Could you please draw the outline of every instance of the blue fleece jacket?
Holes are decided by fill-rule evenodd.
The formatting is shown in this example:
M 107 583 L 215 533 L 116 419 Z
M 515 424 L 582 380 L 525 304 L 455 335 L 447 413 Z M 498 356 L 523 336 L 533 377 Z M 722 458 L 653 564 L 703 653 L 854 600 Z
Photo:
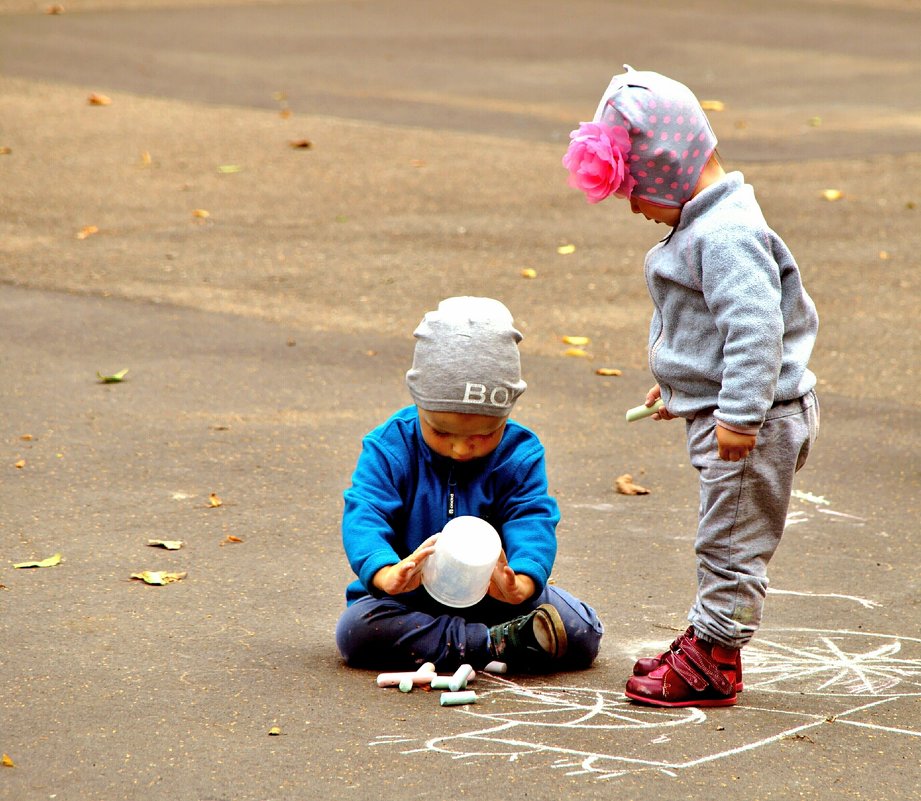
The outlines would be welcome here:
M 814 387 L 817 379 L 807 366 L 817 333 L 818 321 L 815 305 L 803 287 L 797 265 L 787 246 L 765 221 L 753 191 L 737 171 L 700 192 L 683 206 L 678 226 L 647 254 L 645 267 L 647 283 L 655 308 L 650 327 L 649 366 L 660 387 L 668 410 L 688 419 L 709 408 L 722 425 L 738 433 L 757 434 L 771 405 L 799 397 Z
M 560 517 L 557 503 L 548 493 L 543 445 L 532 431 L 510 419 L 499 444 L 490 455 L 462 464 L 434 453 L 424 441 L 415 405 L 403 409 L 365 436 L 350 488 L 344 494 L 345 506 L 342 524 L 343 546 L 352 569 L 358 578 L 345 589 L 348 605 L 365 595 L 382 595 L 371 583 L 375 572 L 409 555 L 430 535 L 440 532 L 452 515 L 448 511 L 453 496 L 453 516 L 472 515 L 488 520 L 498 531 L 511 569 L 532 578 L 539 594 L 546 584 L 557 553 L 555 529 Z M 410 605 L 414 596 L 429 597 L 423 587 L 399 597 Z

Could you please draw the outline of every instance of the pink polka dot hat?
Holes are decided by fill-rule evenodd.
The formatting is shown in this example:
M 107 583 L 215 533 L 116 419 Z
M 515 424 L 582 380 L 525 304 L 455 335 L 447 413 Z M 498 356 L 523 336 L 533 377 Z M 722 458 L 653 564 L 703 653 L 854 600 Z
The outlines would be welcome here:
M 625 64 L 626 73 L 614 76 L 599 104 L 592 123 L 583 123 L 570 136 L 571 142 L 563 163 L 570 172 L 569 184 L 585 192 L 588 201 L 595 203 L 612 194 L 622 197 L 638 197 L 660 206 L 680 208 L 693 194 L 703 169 L 716 147 L 717 139 L 695 95 L 683 84 L 654 72 L 634 70 Z

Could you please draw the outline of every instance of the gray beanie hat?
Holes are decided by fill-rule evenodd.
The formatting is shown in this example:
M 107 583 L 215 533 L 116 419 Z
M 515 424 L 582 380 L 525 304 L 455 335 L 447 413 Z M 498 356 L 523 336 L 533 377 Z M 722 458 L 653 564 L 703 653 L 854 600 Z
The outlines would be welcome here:
M 637 181 L 632 195 L 664 207 L 680 207 L 692 196 L 701 176 L 701 172 L 717 145 L 717 139 L 698 100 L 688 87 L 663 75 L 649 71 L 636 71 L 625 64 L 626 73 L 614 76 L 602 97 L 593 121 L 626 129 L 630 137 L 629 173 Z
M 507 307 L 495 299 L 475 297 L 451 297 L 440 302 L 437 310 L 427 313 L 414 332 L 416 343 L 412 368 L 406 373 L 406 384 L 413 399 L 420 408 L 430 411 L 475 414 L 503 417 L 509 414 L 515 402 L 527 386 L 521 375 L 518 345 L 523 336 L 514 326 L 512 316 Z

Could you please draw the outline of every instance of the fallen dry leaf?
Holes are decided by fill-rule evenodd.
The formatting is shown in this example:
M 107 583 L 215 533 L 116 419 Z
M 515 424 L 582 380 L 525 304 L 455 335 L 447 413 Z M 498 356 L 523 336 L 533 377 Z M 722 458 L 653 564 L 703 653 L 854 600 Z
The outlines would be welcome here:
M 57 553 L 52 556 L 40 561 L 28 561 L 14 564 L 13 567 L 18 569 L 21 568 L 42 568 L 55 566 L 59 564 L 64 560 L 60 553 Z
M 600 367 L 595 370 L 596 374 L 600 376 L 618 376 L 622 375 L 622 370 L 615 368 Z
M 564 353 L 564 355 L 572 357 L 583 358 L 590 358 L 590 354 L 588 352 L 581 348 L 572 347 L 567 349 Z
M 150 585 L 164 585 L 184 579 L 187 574 L 186 572 L 176 573 L 178 572 L 155 571 L 142 571 L 144 572 L 131 574 L 131 579 L 138 579 Z
M 313 147 L 313 143 L 308 139 L 298 139 L 289 141 L 289 146 L 294 149 L 310 149 Z
M 268 734 L 270 736 L 277 736 L 281 735 L 281 731 L 279 727 L 273 727 L 269 729 Z
M 184 541 L 172 540 L 166 541 L 168 540 L 149 539 L 147 545 L 154 547 L 162 547 L 168 550 L 178 550 L 184 545 Z
M 568 255 L 574 253 L 576 249 L 575 245 L 571 244 L 567 244 L 557 248 L 557 253 L 561 255 Z
M 835 201 L 839 200 L 843 197 L 843 193 L 839 190 L 835 189 L 825 189 L 822 193 L 823 198 L 828 201 Z
M 15 764 L 11 757 L 10 757 L 4 752 L 0 758 L 0 763 L 4 767 L 15 767 Z
M 152 159 L 151 154 L 147 151 L 143 151 L 140 156 L 140 162 L 142 167 L 149 167 L 152 163 Z
M 234 535 L 228 535 L 222 542 L 221 540 L 220 546 L 222 547 L 226 544 L 240 543 L 244 542 L 244 540 Z
M 24 441 L 31 441 L 34 439 L 33 435 L 29 434 L 24 434 L 20 436 L 20 439 Z
M 44 12 L 48 15 L 61 15 L 65 13 L 65 9 L 63 5 L 57 4 L 53 4 L 55 5 L 48 6 Z
M 623 474 L 615 479 L 615 488 L 618 493 L 626 495 L 641 495 L 650 494 L 649 490 L 634 483 L 633 478 L 631 474 Z
M 213 492 L 209 494 L 208 505 L 211 508 L 216 508 L 222 506 L 223 502 L 219 496 L 218 496 Z
M 707 111 L 711 111 L 720 112 L 725 110 L 725 102 L 718 100 L 701 100 L 701 108 Z
M 26 463 L 25 459 L 21 459 L 16 462 L 15 462 L 14 466 L 18 469 L 22 469 L 25 467 Z
M 206 219 L 210 217 L 210 212 L 204 209 L 193 209 L 191 213 L 193 218 L 202 219 Z
M 529 279 L 533 279 L 537 277 L 537 271 L 532 268 L 525 268 L 521 270 L 521 277 Z
M 129 369 L 127 368 L 110 375 L 105 375 L 98 371 L 96 372 L 100 383 L 110 384 L 111 383 L 120 383 L 124 381 L 126 375 Z
M 8 155 L 12 153 L 12 149 L 10 147 L 6 146 L 0 146 L 0 155 Z
M 82 228 L 75 236 L 79 240 L 83 240 L 99 232 L 98 227 L 93 225 L 87 225 Z
M 87 100 L 90 105 L 101 106 L 106 106 L 111 105 L 112 101 L 109 97 L 103 94 L 95 93 L 91 93 Z
M 578 346 L 584 346 L 589 344 L 590 340 L 588 337 L 582 336 L 562 336 L 562 342 L 569 345 Z

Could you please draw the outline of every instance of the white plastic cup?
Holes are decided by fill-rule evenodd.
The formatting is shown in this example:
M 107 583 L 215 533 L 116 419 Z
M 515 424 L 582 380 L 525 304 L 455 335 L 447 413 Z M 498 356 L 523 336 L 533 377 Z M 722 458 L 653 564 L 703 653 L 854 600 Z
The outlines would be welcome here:
M 501 543 L 498 533 L 486 520 L 473 516 L 460 516 L 449 521 L 437 538 L 434 553 L 423 563 L 422 582 L 431 597 L 443 605 L 458 608 L 469 607 L 479 602 L 486 595 L 491 577 L 501 551 Z

